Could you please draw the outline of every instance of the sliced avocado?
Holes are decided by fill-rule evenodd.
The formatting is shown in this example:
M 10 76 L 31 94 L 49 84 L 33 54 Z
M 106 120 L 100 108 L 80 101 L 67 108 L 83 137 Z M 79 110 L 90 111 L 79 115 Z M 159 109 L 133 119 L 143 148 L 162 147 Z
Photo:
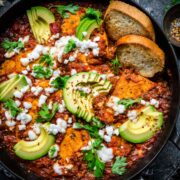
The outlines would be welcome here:
M 31 28 L 35 38 L 38 42 L 39 43 L 45 43 L 47 41 L 51 34 L 50 28 L 50 24 L 54 22 L 55 22 L 55 18 L 53 14 L 50 10 L 45 7 L 39 6 L 35 6 L 37 7 L 33 7 L 29 10 L 27 10 L 27 14 Z
M 55 142 L 55 137 L 53 135 L 49 135 L 45 129 L 41 127 L 41 133 L 37 140 L 31 141 L 27 141 L 21 140 L 14 146 L 15 154 L 22 159 L 27 160 L 35 160 L 47 154 L 49 149 Z
M 100 94 L 103 89 L 103 93 L 108 93 L 110 90 L 112 86 L 110 82 L 107 80 L 106 80 L 102 83 L 101 79 L 99 74 L 95 73 L 87 72 L 82 72 L 75 75 L 68 79 L 65 86 L 63 90 L 63 96 L 65 104 L 68 110 L 72 113 L 76 115 L 81 118 L 86 119 L 84 120 L 89 121 L 93 118 L 94 114 L 92 105 L 94 89 L 96 87 L 101 87 L 100 90 L 98 89 L 95 91 L 101 91 L 99 92 Z M 88 86 L 91 90 L 92 91 L 88 94 L 84 96 L 82 96 L 80 92 L 77 88 L 78 87 L 86 87 Z M 99 84 L 100 82 L 100 86 Z
M 15 90 L 19 90 L 28 84 L 27 83 L 27 82 L 25 77 L 23 76 L 16 75 L 18 76 L 14 77 L 13 82 L 9 83 L 6 87 L 5 86 L 3 90 L 0 94 L 0 101 L 4 101 L 8 99 L 13 97 L 13 92 L 14 94 Z
M 119 133 L 120 131 L 120 136 L 126 140 L 133 143 L 142 143 L 146 141 L 152 137 L 161 127 L 163 123 L 163 115 L 162 113 L 157 111 L 154 107 L 150 106 L 148 106 L 141 111 L 141 115 L 138 117 L 136 121 L 133 121 L 129 120 L 124 123 L 120 126 Z
M 100 26 L 95 19 L 91 19 L 87 17 L 88 18 L 85 18 L 81 21 L 76 30 L 76 36 L 79 40 L 88 39 L 89 39 L 89 38 L 91 34 L 95 29 L 100 27 L 101 23 L 100 22 Z M 87 34 L 84 38 L 83 32 L 87 32 Z

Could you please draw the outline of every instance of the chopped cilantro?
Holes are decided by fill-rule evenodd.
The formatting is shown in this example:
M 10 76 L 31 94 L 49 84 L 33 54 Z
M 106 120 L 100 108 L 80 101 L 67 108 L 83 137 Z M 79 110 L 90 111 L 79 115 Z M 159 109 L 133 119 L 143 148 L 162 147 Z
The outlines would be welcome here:
M 69 78 L 69 76 L 66 76 L 62 77 L 60 76 L 58 77 L 51 82 L 51 85 L 55 88 L 59 89 L 63 89 L 64 88 L 66 83 Z
M 55 6 L 57 10 L 57 11 L 62 17 L 63 18 L 68 18 L 69 16 L 68 12 L 72 14 L 73 14 L 77 13 L 75 12 L 79 10 L 79 6 L 75 5 L 74 6 L 71 2 L 71 4 L 65 5 L 59 5 Z
M 57 151 L 55 146 L 53 146 L 55 145 L 51 146 L 48 153 L 50 158 L 53 158 L 56 151 Z
M 53 106 L 51 113 L 48 108 L 48 105 L 47 104 L 43 104 L 42 108 L 41 109 L 38 113 L 39 116 L 36 120 L 36 122 L 41 123 L 39 122 L 49 121 L 53 118 L 58 110 L 59 106 L 58 103 L 54 103 Z
M 15 49 L 20 50 L 24 48 L 24 44 L 20 41 L 14 42 L 16 41 L 12 42 L 14 41 L 10 41 L 7 39 L 5 40 L 1 43 L 2 49 L 3 47 L 6 51 L 10 52 L 14 50 Z
M 121 175 L 125 173 L 126 169 L 127 168 L 125 168 L 127 164 L 126 159 L 126 157 L 118 157 L 120 156 L 116 157 L 115 163 L 113 164 L 112 168 L 112 172 L 115 174 Z
M 95 9 L 89 7 L 88 9 L 87 7 L 87 9 L 84 16 L 81 18 L 83 19 L 87 17 L 91 19 L 95 19 L 96 20 L 98 24 L 100 24 L 102 20 L 101 21 L 102 14 L 99 10 L 95 10 Z
M 10 110 L 12 116 L 14 117 L 20 112 L 22 111 L 18 108 L 18 107 L 14 101 L 15 100 L 10 99 L 6 100 L 6 102 L 4 103 L 4 107 L 9 110 Z
M 93 125 L 99 127 L 97 128 L 101 128 L 105 126 L 106 125 L 97 118 L 98 117 L 93 117 L 92 119 L 92 123 Z
M 122 66 L 117 57 L 116 55 L 116 58 L 112 60 L 111 65 L 111 66 L 113 70 L 115 75 L 118 75 L 120 70 L 121 65 Z
M 39 62 L 40 63 L 44 63 L 44 61 L 47 65 L 52 66 L 53 66 L 53 61 L 51 56 L 47 54 L 46 54 L 42 56 Z
M 33 68 L 33 72 L 35 77 L 38 78 L 50 78 L 52 75 L 52 71 L 50 67 L 44 67 L 40 65 L 35 65 Z
M 69 43 L 65 46 L 64 51 L 65 54 L 69 53 L 71 51 L 76 48 L 76 44 L 74 40 L 72 39 L 71 39 L 67 42 Z
M 126 99 L 119 100 L 118 103 L 119 104 L 120 104 L 124 105 L 126 109 L 132 107 L 133 104 L 138 103 L 143 99 L 141 98 L 135 99 L 135 100 L 130 98 L 126 98 Z

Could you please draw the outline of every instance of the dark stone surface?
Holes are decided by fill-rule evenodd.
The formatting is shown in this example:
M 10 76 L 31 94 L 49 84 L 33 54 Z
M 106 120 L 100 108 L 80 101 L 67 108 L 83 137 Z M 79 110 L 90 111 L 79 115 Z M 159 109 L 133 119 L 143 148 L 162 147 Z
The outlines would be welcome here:
M 147 168 L 138 176 L 133 179 L 142 180 L 177 180 L 175 179 L 180 180 L 180 152 L 174 144 L 170 141 L 168 141 L 168 142 L 162 151 L 153 163 Z M 165 13 L 165 7 L 169 4 L 171 0 L 132 0 L 138 3 L 144 8 L 156 19 L 158 23 L 162 26 L 162 23 L 163 17 Z M 10 179 L 10 175 L 6 170 L 3 174 L 3 169 L 1 165 L 0 167 L 0 179 L 5 180 L 6 180 Z M 10 5 L 13 0 L 12 0 L 5 2 L 5 7 L 1 7 L 0 10 L 0 15 L 6 7 Z M 180 49 L 176 48 L 175 49 L 175 50 L 180 62 Z M 176 126 L 180 135 L 180 119 L 179 119 Z M 179 66 L 180 68 L 180 64 L 179 62 Z

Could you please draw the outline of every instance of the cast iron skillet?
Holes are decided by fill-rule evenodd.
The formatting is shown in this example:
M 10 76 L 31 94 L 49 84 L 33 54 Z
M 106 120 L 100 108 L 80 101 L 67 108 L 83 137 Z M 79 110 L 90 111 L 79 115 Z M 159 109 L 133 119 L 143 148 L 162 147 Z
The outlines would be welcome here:
M 170 137 L 171 133 L 173 132 L 171 138 L 176 145 L 180 148 L 180 138 L 177 134 L 175 130 L 173 130 L 177 119 L 180 114 L 179 106 L 180 102 L 180 73 L 178 69 L 177 60 L 176 56 L 171 45 L 168 41 L 163 32 L 153 18 L 136 4 L 129 1 L 128 3 L 133 5 L 137 7 L 141 10 L 150 16 L 154 26 L 156 34 L 156 41 L 161 48 L 163 49 L 166 54 L 166 66 L 169 70 L 171 75 L 170 76 L 164 73 L 164 78 L 169 82 L 172 92 L 172 99 L 170 109 L 169 118 L 165 123 L 164 128 L 158 139 L 155 143 L 152 149 L 148 152 L 144 158 L 140 160 L 130 169 L 122 176 L 117 179 L 130 179 L 134 177 L 139 173 L 152 162 L 162 149 Z M 37 0 L 16 0 L 7 10 L 0 18 L 0 31 L 3 32 L 10 23 L 17 17 L 25 13 L 25 10 L 31 6 L 37 5 Z M 8 154 L 4 148 L 0 154 L 0 159 L 4 167 L 11 173 L 15 176 L 21 179 L 41 179 L 32 173 L 26 171 L 21 164 L 12 159 Z M 100 0 L 98 3 L 92 0 L 90 1 L 98 4 L 100 7 L 108 5 L 109 1 L 107 0 L 102 1 L 102 5 Z M 38 3 L 46 1 L 44 0 L 39 0 Z

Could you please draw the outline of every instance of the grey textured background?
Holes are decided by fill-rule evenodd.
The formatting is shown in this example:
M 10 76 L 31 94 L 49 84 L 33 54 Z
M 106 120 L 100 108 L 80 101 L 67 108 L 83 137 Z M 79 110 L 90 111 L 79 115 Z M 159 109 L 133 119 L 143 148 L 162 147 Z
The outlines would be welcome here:
M 138 176 L 134 179 L 145 180 L 173 180 L 175 179 L 180 180 L 180 152 L 174 144 L 170 141 L 168 141 L 168 142 L 163 150 L 159 155 L 155 161 Z M 171 0 L 131 0 L 138 3 L 144 8 L 156 19 L 158 23 L 162 26 L 163 17 L 165 13 L 164 8 L 169 4 L 170 4 Z M 0 7 L 0 14 L 9 6 L 16 1 L 14 0 L 9 0 L 4 3 L 5 7 Z M 1 171 L 0 175 L 0 179 L 5 180 L 10 178 L 4 176 L 3 173 L 1 165 L 0 167 L 0 171 Z M 180 49 L 176 48 L 175 49 L 176 53 L 179 59 L 179 68 L 180 66 Z M 177 123 L 177 128 L 180 135 L 180 118 Z M 3 0 L 0 0 L 0 5 L 2 1 Z M 9 174 L 6 171 L 7 175 Z

